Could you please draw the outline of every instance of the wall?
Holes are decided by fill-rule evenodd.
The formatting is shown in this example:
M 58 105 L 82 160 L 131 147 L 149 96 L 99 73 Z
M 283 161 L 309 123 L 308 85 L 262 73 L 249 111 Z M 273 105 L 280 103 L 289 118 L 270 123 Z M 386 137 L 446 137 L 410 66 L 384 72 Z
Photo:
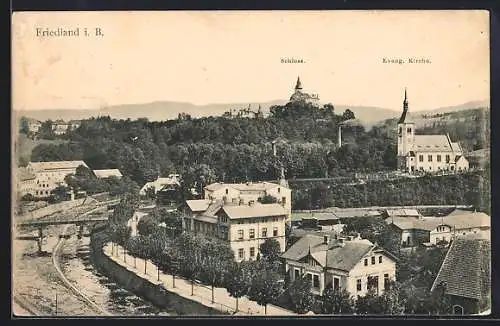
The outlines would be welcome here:
M 138 276 L 133 272 L 128 270 L 115 262 L 103 253 L 103 245 L 106 239 L 103 231 L 93 231 L 91 235 L 91 243 L 90 248 L 92 264 L 102 273 L 109 276 L 127 290 L 145 299 L 152 304 L 158 307 L 165 309 L 166 311 L 175 315 L 220 315 L 224 313 L 183 297 L 168 291 L 163 286 L 158 286 Z
M 383 292 L 384 286 L 384 274 L 389 274 L 389 279 L 395 280 L 396 265 L 395 262 L 385 255 L 381 253 L 369 253 L 362 258 L 349 273 L 348 286 L 348 290 L 354 296 L 358 295 L 363 296 L 367 293 L 367 276 L 378 276 L 378 286 L 380 293 Z M 356 288 L 356 280 L 361 277 L 362 283 L 362 289 L 358 292 Z M 375 257 L 375 264 L 372 265 L 371 260 L 372 255 Z M 368 258 L 368 266 L 364 266 L 364 260 Z M 383 257 L 382 263 L 379 263 L 379 256 Z
M 60 211 L 67 210 L 83 204 L 86 198 L 82 198 L 72 201 L 66 201 L 41 208 L 31 212 L 26 213 L 18 217 L 18 218 L 23 220 L 36 219 L 40 218 L 44 216 L 50 215 Z

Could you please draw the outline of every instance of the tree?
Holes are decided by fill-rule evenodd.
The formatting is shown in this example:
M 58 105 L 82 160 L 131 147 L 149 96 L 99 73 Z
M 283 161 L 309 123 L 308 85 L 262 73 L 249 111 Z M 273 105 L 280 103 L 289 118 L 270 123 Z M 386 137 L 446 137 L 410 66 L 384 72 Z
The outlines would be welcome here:
M 446 293 L 446 285 L 443 283 L 436 285 L 429 298 L 426 300 L 425 305 L 430 314 L 445 315 L 452 314 L 452 304 L 450 298 Z
M 261 270 L 255 275 L 252 281 L 249 292 L 249 298 L 265 308 L 265 314 L 267 314 L 267 305 L 277 299 L 281 294 L 283 290 L 282 284 L 282 280 L 280 276 L 277 272 L 272 269 L 266 269 Z
M 55 202 L 59 202 L 61 201 L 68 200 L 68 194 L 71 189 L 68 187 L 62 185 L 57 187 L 51 191 L 51 195 L 55 196 L 54 197 Z
M 355 119 L 355 115 L 354 114 L 350 109 L 346 109 L 342 115 L 342 120 L 345 121 L 353 119 Z
M 226 272 L 225 279 L 225 286 L 229 294 L 236 299 L 236 313 L 238 310 L 238 298 L 242 297 L 248 293 L 250 285 L 250 280 L 245 276 L 247 276 L 241 264 L 233 261 L 228 265 Z
M 274 263 L 279 263 L 279 261 L 281 254 L 281 248 L 279 243 L 276 239 L 272 238 L 267 238 L 260 246 L 260 253 L 262 258 L 271 263 L 276 264 Z
M 365 296 L 358 296 L 355 306 L 356 313 L 360 315 L 367 314 L 383 314 L 383 308 L 377 294 L 374 289 L 370 289 Z
M 211 285 L 212 295 L 212 303 L 214 303 L 214 287 L 218 285 L 222 284 L 224 275 L 225 275 L 228 263 L 234 260 L 234 253 L 228 243 L 215 238 L 207 238 L 207 240 L 202 248 L 202 255 L 204 258 L 202 261 L 202 270 L 206 280 Z
M 399 294 L 402 292 L 401 285 L 393 281 L 389 281 L 385 286 L 384 293 L 378 298 L 380 299 L 383 311 L 384 314 L 397 315 L 403 314 L 405 308 L 405 304 L 403 300 L 403 296 Z
M 339 314 L 352 313 L 354 310 L 354 301 L 349 292 L 344 289 L 340 290 L 339 288 L 333 290 L 333 286 L 330 284 L 325 290 L 323 296 L 323 300 L 321 309 L 323 313 L 328 314 Z
M 146 198 L 153 200 L 155 200 L 157 197 L 156 190 L 154 186 L 150 186 L 145 189 L 145 194 Z
M 292 302 L 296 313 L 303 314 L 309 312 L 313 306 L 314 302 L 314 298 L 311 289 L 311 282 L 304 278 L 300 278 L 292 282 L 288 289 L 288 294 Z
M 271 195 L 266 195 L 262 197 L 260 197 L 258 198 L 258 202 L 260 202 L 262 204 L 271 204 L 276 203 L 278 202 L 277 198 Z
M 146 215 L 141 218 L 137 224 L 137 230 L 140 235 L 147 236 L 151 234 L 158 226 L 157 227 L 157 222 L 154 218 L 149 215 Z

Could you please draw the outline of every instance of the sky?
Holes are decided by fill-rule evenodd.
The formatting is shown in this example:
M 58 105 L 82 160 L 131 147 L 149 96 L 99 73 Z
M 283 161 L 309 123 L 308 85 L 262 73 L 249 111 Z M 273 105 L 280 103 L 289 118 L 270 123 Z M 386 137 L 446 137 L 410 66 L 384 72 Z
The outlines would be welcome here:
M 489 100 L 489 13 L 485 11 L 343 11 L 183 12 L 23 12 L 13 14 L 12 60 L 13 108 L 17 110 L 56 109 L 95 109 L 113 105 L 168 101 L 189 102 L 194 104 L 263 102 L 289 98 L 299 75 L 305 91 L 319 94 L 321 101 L 341 105 L 365 105 L 400 110 L 404 89 L 408 89 L 410 109 L 415 111 L 455 105 L 477 100 Z M 80 37 L 38 37 L 37 29 L 74 29 L 79 27 Z M 304 63 L 288 64 L 280 62 L 282 58 L 303 59 Z M 407 63 L 408 58 L 427 58 L 431 63 Z M 383 62 L 384 58 L 401 58 L 407 62 L 403 64 Z M 95 36 L 95 28 L 100 28 L 103 35 Z M 91 36 L 83 36 L 84 27 Z

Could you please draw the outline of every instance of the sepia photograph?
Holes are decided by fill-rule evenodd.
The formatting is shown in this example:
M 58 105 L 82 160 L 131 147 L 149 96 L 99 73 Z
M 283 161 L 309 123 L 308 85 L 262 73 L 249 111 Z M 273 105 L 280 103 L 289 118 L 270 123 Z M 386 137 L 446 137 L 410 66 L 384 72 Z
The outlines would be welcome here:
M 488 10 L 326 10 L 322 11 L 174 11 L 16 12 L 12 14 L 12 85 L 11 318 L 70 317 L 200 317 L 245 318 L 259 316 L 307 317 L 428 316 L 491 316 L 490 43 Z

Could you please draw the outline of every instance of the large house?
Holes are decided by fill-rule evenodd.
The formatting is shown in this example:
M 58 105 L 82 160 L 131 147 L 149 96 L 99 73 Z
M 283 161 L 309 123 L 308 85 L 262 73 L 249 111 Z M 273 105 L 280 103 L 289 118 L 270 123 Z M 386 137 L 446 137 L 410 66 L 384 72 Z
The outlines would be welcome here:
M 449 296 L 453 309 L 450 313 L 459 315 L 468 314 L 476 314 L 491 310 L 491 242 L 480 235 L 471 234 L 457 239 L 451 245 L 445 257 L 430 291 L 435 291 L 439 286 L 443 286 L 445 295 Z
M 76 161 L 61 161 L 39 162 L 29 162 L 26 168 L 28 172 L 36 176 L 36 184 L 32 190 L 35 193 L 30 193 L 36 197 L 42 197 L 49 196 L 52 190 L 61 185 L 65 184 L 64 178 L 69 174 L 75 174 L 78 167 L 81 166 L 88 168 L 87 164 L 84 161 L 78 160 Z
M 426 243 L 437 244 L 442 241 L 451 242 L 454 238 L 471 234 L 479 234 L 490 239 L 491 221 L 491 217 L 484 213 L 480 212 L 467 212 L 459 215 L 454 214 L 442 217 L 429 217 L 425 218 L 405 217 L 400 216 L 394 217 L 388 217 L 385 221 L 393 227 L 394 231 L 400 235 L 401 239 L 401 243 L 403 247 L 408 247 L 415 246 Z
M 355 297 L 365 295 L 371 288 L 381 295 L 389 281 L 395 279 L 397 258 L 382 248 L 366 239 L 362 239 L 358 236 L 344 238 L 338 237 L 333 239 L 328 236 L 320 236 L 307 234 L 290 247 L 282 256 L 285 261 L 286 271 L 291 281 L 305 277 L 311 280 L 312 292 L 317 295 L 323 295 L 325 289 L 330 285 L 335 289 L 346 290 Z
M 188 200 L 184 211 L 183 228 L 187 231 L 206 234 L 228 241 L 235 254 L 235 259 L 239 261 L 251 259 L 256 259 L 259 252 L 260 245 L 268 239 L 274 239 L 279 242 L 282 253 L 285 249 L 285 220 L 288 214 L 281 204 L 262 204 L 252 201 L 246 204 L 234 203 L 226 203 L 222 200 L 208 199 L 202 199 L 200 200 Z
M 403 112 L 398 122 L 397 160 L 398 170 L 411 173 L 419 172 L 459 171 L 463 171 L 469 169 L 469 164 L 463 153 L 462 149 L 459 142 L 452 142 L 448 134 L 444 135 L 415 135 L 415 124 L 408 115 L 408 103 L 406 89 L 403 104 Z
M 280 205 L 282 205 L 286 212 L 287 218 L 287 222 L 291 224 L 291 189 L 283 183 L 261 182 L 254 183 L 250 182 L 245 183 L 236 183 L 232 184 L 226 183 L 214 183 L 209 185 L 204 188 L 204 198 L 208 200 L 219 200 L 227 204 L 247 205 L 252 202 L 258 202 L 259 198 L 263 198 L 265 196 L 271 196 L 275 198 Z

